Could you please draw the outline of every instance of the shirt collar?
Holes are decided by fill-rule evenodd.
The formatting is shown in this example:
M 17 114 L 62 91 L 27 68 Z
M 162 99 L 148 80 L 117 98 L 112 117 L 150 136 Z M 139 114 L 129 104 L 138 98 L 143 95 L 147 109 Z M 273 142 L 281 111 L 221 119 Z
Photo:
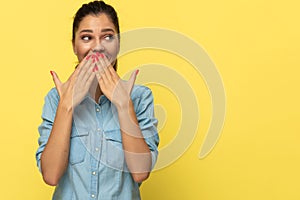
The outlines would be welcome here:
M 98 104 L 101 105 L 103 105 L 105 103 L 107 103 L 105 102 L 109 100 L 108 99 L 105 95 L 101 95 L 98 100 Z
M 101 95 L 98 100 L 98 104 L 101 105 L 105 104 L 108 100 L 109 101 L 107 97 L 105 95 Z M 92 97 L 88 94 L 87 95 L 84 99 L 80 104 L 81 104 L 86 101 L 91 101 L 95 103 L 96 103 Z

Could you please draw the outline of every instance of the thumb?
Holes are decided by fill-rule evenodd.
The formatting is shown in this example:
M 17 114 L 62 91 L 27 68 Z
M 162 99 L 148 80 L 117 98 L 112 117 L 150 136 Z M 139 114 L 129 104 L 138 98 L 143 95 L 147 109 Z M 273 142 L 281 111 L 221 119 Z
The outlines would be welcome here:
M 139 70 L 135 70 L 134 73 L 133 71 L 128 81 L 128 85 L 130 89 L 130 93 L 131 92 L 131 88 L 132 89 L 136 79 L 136 77 L 139 72 Z
M 136 78 L 139 72 L 138 68 L 136 71 L 135 69 L 134 73 L 133 71 L 128 81 L 132 87 L 134 85 Z
M 53 81 L 58 91 L 59 91 L 62 84 L 59 78 L 55 72 L 54 71 L 50 71 L 51 75 L 52 75 Z

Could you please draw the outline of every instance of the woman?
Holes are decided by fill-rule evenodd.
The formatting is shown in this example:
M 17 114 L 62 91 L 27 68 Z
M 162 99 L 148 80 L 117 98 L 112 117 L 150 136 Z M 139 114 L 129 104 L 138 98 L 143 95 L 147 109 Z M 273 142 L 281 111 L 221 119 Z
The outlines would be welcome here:
M 43 121 L 39 128 L 39 147 L 36 154 L 37 163 L 45 182 L 50 185 L 56 186 L 53 199 L 73 200 L 98 199 L 140 199 L 139 184 L 147 178 L 156 161 L 158 152 L 157 148 L 159 140 L 156 127 L 157 121 L 154 117 L 152 92 L 147 87 L 134 85 L 135 80 L 138 70 L 133 73 L 128 81 L 122 81 L 116 72 L 117 64 L 116 58 L 119 51 L 119 26 L 117 14 L 113 8 L 102 1 L 95 1 L 83 5 L 77 12 L 74 18 L 72 43 L 74 52 L 78 58 L 79 64 L 66 82 L 62 83 L 55 72 L 51 71 L 55 87 L 46 95 L 42 116 Z

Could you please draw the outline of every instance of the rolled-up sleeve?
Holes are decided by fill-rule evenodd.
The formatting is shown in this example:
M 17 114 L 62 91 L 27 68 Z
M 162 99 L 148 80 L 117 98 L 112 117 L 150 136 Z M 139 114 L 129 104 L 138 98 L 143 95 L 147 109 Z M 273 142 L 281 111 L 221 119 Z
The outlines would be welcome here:
M 38 128 L 39 134 L 38 142 L 39 146 L 36 152 L 36 159 L 37 165 L 40 171 L 41 171 L 41 166 L 40 161 L 42 153 L 43 152 L 46 145 L 51 132 L 54 120 L 56 114 L 56 110 L 58 105 L 59 97 L 56 89 L 51 89 L 45 98 L 44 103 L 42 114 L 42 122 Z
M 157 125 L 158 121 L 155 117 L 154 112 L 154 102 L 152 92 L 149 88 L 142 86 L 140 86 L 137 90 L 138 95 L 137 99 L 136 114 L 138 122 L 144 138 L 151 152 L 152 158 L 152 168 L 150 169 L 153 169 L 158 157 L 158 150 L 159 138 L 157 130 Z

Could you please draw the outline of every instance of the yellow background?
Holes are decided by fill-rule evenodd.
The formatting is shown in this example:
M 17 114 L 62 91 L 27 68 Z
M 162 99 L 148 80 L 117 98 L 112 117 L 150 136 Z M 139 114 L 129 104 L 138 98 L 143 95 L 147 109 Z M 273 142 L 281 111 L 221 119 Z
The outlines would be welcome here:
M 249 200 L 258 199 L 283 200 L 300 200 L 300 174 L 300 108 L 299 81 L 300 53 L 299 1 L 293 0 L 279 1 L 263 0 L 215 0 L 209 1 L 187 0 L 183 1 L 175 0 L 153 0 L 149 1 L 133 0 L 120 1 L 111 0 L 107 2 L 113 5 L 118 11 L 122 31 L 146 27 L 161 27 L 175 30 L 192 38 L 206 50 L 216 65 L 223 79 L 227 100 L 225 125 L 221 137 L 213 151 L 206 158 L 199 160 L 198 154 L 209 124 L 211 109 L 209 95 L 202 78 L 196 74 L 185 62 L 173 55 L 156 51 L 145 51 L 130 55 L 132 59 L 123 59 L 119 66 L 120 76 L 140 65 L 151 62 L 163 63 L 175 69 L 191 84 L 198 99 L 201 113 L 201 120 L 196 137 L 189 149 L 177 161 L 163 169 L 153 172 L 150 178 L 141 186 L 143 200 L 161 199 L 186 200 L 202 199 L 207 200 Z M 77 0 L 51 1 L 2 1 L 0 9 L 1 43 L 1 65 L 0 78 L 1 104 L 0 131 L 1 135 L 0 146 L 1 153 L 0 178 L 1 199 L 31 200 L 50 199 L 53 189 L 44 184 L 35 163 L 35 154 L 38 136 L 37 127 L 41 121 L 40 117 L 45 94 L 53 85 L 49 70 L 55 70 L 64 81 L 73 69 L 76 59 L 71 48 L 71 34 L 72 18 L 75 12 L 85 1 Z M 166 112 L 165 125 L 161 130 L 161 147 L 166 146 L 176 135 L 180 121 L 178 102 L 172 100 L 176 98 L 162 88 L 152 85 L 156 103 L 162 104 Z

